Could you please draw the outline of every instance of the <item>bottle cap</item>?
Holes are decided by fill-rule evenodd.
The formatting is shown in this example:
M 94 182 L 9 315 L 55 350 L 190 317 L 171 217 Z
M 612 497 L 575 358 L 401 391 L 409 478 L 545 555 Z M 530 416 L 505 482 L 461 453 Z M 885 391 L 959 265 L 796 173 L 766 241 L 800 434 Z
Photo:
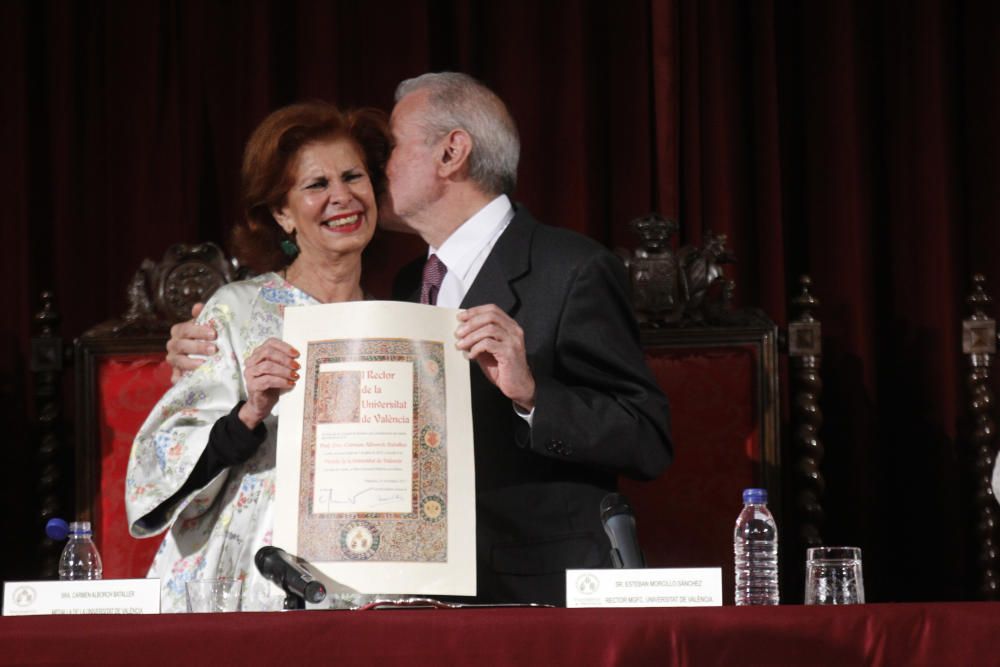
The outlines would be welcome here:
M 767 501 L 767 490 L 762 488 L 748 488 L 744 490 L 742 495 L 744 504 L 765 504 Z
M 69 531 L 69 527 L 66 521 L 61 518 L 52 518 L 47 523 L 45 529 L 46 535 L 51 539 L 57 541 L 65 540 Z
M 69 524 L 69 533 L 75 535 L 87 535 L 91 534 L 91 525 L 89 521 L 79 521 L 77 522 L 73 522 Z

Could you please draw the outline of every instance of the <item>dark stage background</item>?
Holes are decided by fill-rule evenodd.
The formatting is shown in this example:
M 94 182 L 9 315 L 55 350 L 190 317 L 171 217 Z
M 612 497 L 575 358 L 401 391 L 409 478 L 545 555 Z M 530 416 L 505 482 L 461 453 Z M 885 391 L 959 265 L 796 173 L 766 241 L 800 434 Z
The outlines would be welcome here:
M 969 444 L 963 437 L 964 372 L 959 329 L 972 272 L 982 272 L 1000 297 L 1000 122 L 1000 4 L 990 0 L 862 1 L 622 0 L 611 2 L 167 1 L 8 1 L 0 2 L 0 144 L 3 154 L 0 282 L 8 289 L 0 332 L 0 408 L 3 412 L 4 579 L 32 575 L 31 546 L 43 530 L 37 518 L 34 455 L 26 435 L 31 408 L 27 361 L 31 323 L 41 289 L 54 289 L 67 339 L 125 309 L 125 286 L 143 258 L 158 259 L 174 241 L 224 240 L 237 213 L 239 160 L 248 132 L 274 107 L 307 97 L 388 108 L 397 81 L 428 70 L 458 69 L 480 77 L 508 102 L 521 130 L 524 147 L 517 198 L 544 221 L 574 229 L 610 246 L 634 247 L 627 221 L 653 209 L 681 220 L 683 241 L 698 243 L 706 229 L 727 233 L 739 263 L 733 270 L 739 302 L 759 306 L 784 325 L 786 299 L 803 271 L 813 275 L 823 320 L 828 543 L 855 543 L 864 549 L 869 601 L 962 599 L 974 591 Z M 367 287 L 385 296 L 395 267 L 422 249 L 414 238 L 382 235 L 366 254 Z

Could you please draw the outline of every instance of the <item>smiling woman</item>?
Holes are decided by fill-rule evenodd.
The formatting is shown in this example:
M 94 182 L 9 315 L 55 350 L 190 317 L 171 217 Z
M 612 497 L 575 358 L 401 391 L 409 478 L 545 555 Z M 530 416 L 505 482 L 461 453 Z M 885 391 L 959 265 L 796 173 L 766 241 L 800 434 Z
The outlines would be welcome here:
M 275 213 L 284 210 L 292 200 L 309 188 L 327 190 L 331 181 L 364 180 L 377 197 L 385 188 L 384 168 L 390 149 L 385 114 L 376 109 L 363 109 L 343 113 L 331 104 L 311 102 L 292 105 L 275 111 L 262 122 L 248 141 L 242 167 L 243 197 L 245 219 L 237 223 L 232 234 L 233 254 L 245 265 L 260 273 L 279 270 L 288 266 L 293 259 L 281 249 L 282 241 L 291 240 L 295 234 L 276 219 Z M 373 202 L 369 221 L 374 225 L 375 211 Z M 336 156 L 330 155 L 333 145 L 340 145 Z M 311 176 L 316 182 L 305 182 Z
M 328 103 L 305 103 L 279 109 L 263 121 L 247 143 L 242 170 L 246 219 L 234 229 L 234 256 L 261 275 L 220 288 L 205 307 L 197 322 L 211 327 L 216 336 L 214 351 L 198 370 L 180 379 L 151 412 L 134 441 L 126 481 L 126 503 L 132 535 L 147 538 L 166 532 L 149 574 L 161 578 L 161 607 L 164 612 L 184 610 L 186 582 L 201 579 L 237 578 L 243 580 L 243 610 L 280 608 L 284 593 L 261 577 L 252 562 L 257 551 L 271 542 L 277 399 L 298 380 L 297 352 L 279 339 L 285 306 L 361 299 L 361 253 L 371 239 L 378 215 L 376 199 L 384 184 L 383 170 L 389 146 L 383 113 L 365 110 L 343 113 Z
M 300 252 L 288 269 L 288 279 L 321 301 L 337 301 L 338 290 L 347 287 L 351 281 L 359 291 L 360 253 L 373 236 L 377 214 L 374 191 L 363 159 L 353 142 L 345 138 L 306 144 L 299 152 L 293 171 L 294 179 L 282 206 L 273 208 L 271 212 L 278 225 L 297 245 Z M 357 273 L 352 282 L 350 271 Z M 360 294 L 345 296 L 359 298 Z

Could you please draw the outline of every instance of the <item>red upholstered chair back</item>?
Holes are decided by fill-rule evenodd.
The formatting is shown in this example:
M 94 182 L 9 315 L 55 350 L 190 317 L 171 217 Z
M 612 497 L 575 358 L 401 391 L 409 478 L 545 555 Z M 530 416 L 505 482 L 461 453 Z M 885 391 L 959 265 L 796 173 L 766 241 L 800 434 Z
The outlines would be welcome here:
M 129 535 L 124 500 L 127 465 L 134 436 L 152 408 L 170 385 L 170 369 L 166 363 L 162 340 L 150 341 L 151 350 L 147 352 L 117 352 L 112 349 L 91 352 L 93 402 L 91 427 L 96 433 L 96 439 L 87 451 L 82 452 L 94 475 L 88 475 L 88 482 L 78 488 L 81 497 L 78 502 L 89 503 L 96 544 L 103 558 L 105 578 L 133 578 L 145 576 L 160 540 L 154 539 L 136 540 Z
M 84 333 L 75 343 L 76 405 L 76 518 L 92 521 L 96 543 L 104 563 L 104 579 L 145 577 L 161 539 L 157 538 L 138 540 L 130 537 L 124 504 L 126 467 L 136 432 L 170 384 L 170 369 L 164 359 L 170 324 L 187 318 L 193 303 L 206 300 L 219 286 L 234 279 L 234 270 L 215 244 L 187 245 L 174 245 L 158 265 L 146 260 L 129 288 L 129 310 L 122 318 L 98 325 Z
M 635 509 L 640 543 L 649 567 L 722 567 L 724 600 L 733 601 L 733 527 L 742 505 L 741 491 L 750 486 L 762 486 L 769 489 L 769 505 L 779 521 L 779 534 L 783 529 L 779 462 L 776 325 L 755 311 L 741 322 L 728 326 L 643 330 L 646 359 L 670 401 L 675 460 L 662 477 L 649 483 L 623 479 L 619 486 Z
M 726 246 L 726 236 L 705 229 L 699 245 L 676 245 L 673 241 L 681 225 L 655 213 L 630 221 L 640 243 L 634 251 L 619 249 L 631 282 L 633 306 L 639 322 L 646 358 L 657 380 L 670 400 L 675 460 L 663 476 L 649 483 L 620 479 L 620 487 L 635 509 L 639 542 L 649 567 L 721 567 L 724 602 L 732 603 L 734 595 L 733 536 L 735 521 L 742 507 L 742 490 L 748 487 L 766 487 L 779 531 L 779 560 L 803 531 L 785 523 L 779 427 L 780 411 L 777 328 L 769 318 L 757 309 L 736 309 L 733 305 L 734 283 L 725 276 L 725 266 L 737 260 Z M 797 300 L 803 332 L 819 337 L 808 309 L 817 305 L 804 280 L 802 293 Z M 799 494 L 813 509 L 821 510 L 815 494 Z M 788 568 L 780 568 L 782 593 L 788 590 Z M 801 401 L 804 407 L 816 406 L 814 393 Z M 813 428 L 818 424 L 818 408 L 811 416 Z M 816 529 L 810 526 L 809 539 L 818 540 Z M 819 378 L 809 377 L 814 392 Z

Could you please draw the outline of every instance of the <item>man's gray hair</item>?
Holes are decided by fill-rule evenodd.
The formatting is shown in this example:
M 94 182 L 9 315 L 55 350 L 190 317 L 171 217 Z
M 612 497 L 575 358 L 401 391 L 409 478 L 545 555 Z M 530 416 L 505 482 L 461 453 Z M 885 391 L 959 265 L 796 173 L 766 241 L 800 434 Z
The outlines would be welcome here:
M 437 141 L 454 129 L 463 129 L 472 137 L 472 147 L 469 158 L 469 177 L 489 194 L 511 194 L 516 183 L 520 146 L 517 128 L 505 105 L 498 96 L 474 78 L 462 73 L 442 72 L 426 74 L 400 82 L 395 93 L 396 102 L 411 93 L 421 90 L 429 91 L 430 110 L 423 119 L 430 143 Z

